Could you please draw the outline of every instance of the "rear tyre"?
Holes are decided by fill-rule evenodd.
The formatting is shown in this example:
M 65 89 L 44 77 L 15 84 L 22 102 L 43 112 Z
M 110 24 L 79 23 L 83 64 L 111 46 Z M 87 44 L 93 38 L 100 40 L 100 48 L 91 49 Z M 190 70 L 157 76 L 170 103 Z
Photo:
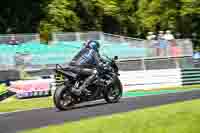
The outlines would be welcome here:
M 104 93 L 104 98 L 107 103 L 115 103 L 119 101 L 122 95 L 122 93 L 123 91 L 121 82 L 118 77 L 116 77 L 113 82 L 111 86 L 109 88 L 108 87 Z
M 66 87 L 67 86 L 62 85 L 64 86 L 59 86 L 55 91 L 53 98 L 54 104 L 59 110 L 67 110 L 72 108 L 74 104 L 74 99 L 70 92 L 69 91 Z

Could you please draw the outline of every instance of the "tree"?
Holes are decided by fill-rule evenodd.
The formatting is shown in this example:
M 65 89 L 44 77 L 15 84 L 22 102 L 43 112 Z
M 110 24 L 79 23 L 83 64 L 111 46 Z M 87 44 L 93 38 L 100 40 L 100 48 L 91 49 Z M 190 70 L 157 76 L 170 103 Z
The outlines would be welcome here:
M 0 13 L 0 33 L 7 33 L 7 31 L 15 33 L 24 33 L 39 32 L 43 34 L 48 34 L 52 32 L 62 31 L 66 32 L 73 31 L 91 31 L 91 30 L 108 32 L 109 33 L 119 34 L 143 38 L 148 31 L 152 31 L 156 32 L 159 30 L 165 30 L 169 29 L 176 33 L 176 32 L 181 33 L 182 37 L 191 37 L 192 33 L 196 33 L 195 40 L 195 46 L 199 46 L 200 34 L 200 0 L 122 0 L 53 0 L 39 0 L 35 1 L 31 0 L 23 0 L 19 1 L 13 0 L 7 0 L 1 2 L 0 8 L 1 12 Z
M 178 11 L 176 6 L 176 2 L 175 2 L 171 0 L 141 0 L 139 3 L 139 8 L 137 12 L 137 15 L 139 19 L 140 25 L 142 32 L 150 31 L 154 31 L 155 32 L 159 30 L 163 30 L 170 29 L 175 31 L 176 29 L 176 18 L 178 14 Z
M 35 1 L 29 0 L 22 0 L 18 1 L 14 0 L 5 0 L 7 1 L 2 1 L 0 7 L 1 12 L 0 13 L 0 32 L 2 33 L 6 33 L 9 28 L 10 30 L 10 32 L 18 33 L 22 33 L 27 32 L 25 33 L 36 32 L 37 30 L 38 24 L 42 16 L 42 12 L 40 6 L 42 3 L 42 1 L 40 0 Z
M 72 9 L 73 9 L 75 5 L 73 1 L 74 0 L 53 0 L 49 2 L 49 3 L 45 9 L 45 17 L 41 20 L 39 30 L 52 32 L 55 31 L 75 31 L 79 30 L 80 24 L 80 20 L 78 16 L 76 14 Z

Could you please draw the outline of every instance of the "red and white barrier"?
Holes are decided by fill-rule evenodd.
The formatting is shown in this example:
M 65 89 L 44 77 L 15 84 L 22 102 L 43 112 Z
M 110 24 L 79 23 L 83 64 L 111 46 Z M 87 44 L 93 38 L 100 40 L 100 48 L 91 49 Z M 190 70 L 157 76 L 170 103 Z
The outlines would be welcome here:
M 179 69 L 163 69 L 161 70 L 154 70 L 134 71 L 120 71 L 120 77 L 119 77 L 122 83 L 124 92 L 125 91 L 127 91 L 139 89 L 153 89 L 165 87 L 171 87 L 180 86 L 182 85 L 181 74 L 181 70 Z M 55 86 L 52 86 L 52 83 L 54 83 L 54 79 L 39 79 L 35 80 L 24 80 L 13 82 L 11 82 L 11 86 L 10 86 L 9 90 L 13 92 L 16 92 L 18 97 L 24 97 L 41 96 L 48 95 L 51 91 L 55 89 Z
M 48 95 L 51 89 L 51 83 L 55 82 L 54 81 L 54 79 L 38 79 L 36 80 L 22 80 L 13 82 L 12 81 L 10 86 L 9 89 L 11 91 L 17 93 L 17 97 L 26 97 L 39 96 Z

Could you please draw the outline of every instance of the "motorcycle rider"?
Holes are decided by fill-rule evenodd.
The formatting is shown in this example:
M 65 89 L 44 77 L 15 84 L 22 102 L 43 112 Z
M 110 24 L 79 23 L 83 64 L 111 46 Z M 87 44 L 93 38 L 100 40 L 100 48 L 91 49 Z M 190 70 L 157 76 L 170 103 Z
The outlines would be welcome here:
M 101 63 L 101 58 L 99 52 L 100 45 L 98 41 L 92 40 L 91 40 L 87 42 L 86 41 L 85 45 L 79 52 L 72 60 L 70 63 L 70 66 L 75 66 L 77 71 L 78 68 L 79 73 L 84 75 L 88 76 L 84 82 L 79 88 L 73 89 L 72 90 L 76 95 L 80 95 L 82 91 L 89 91 L 85 88 L 96 78 L 97 71 L 98 70 L 94 68 L 101 68 L 103 65 L 102 61 Z

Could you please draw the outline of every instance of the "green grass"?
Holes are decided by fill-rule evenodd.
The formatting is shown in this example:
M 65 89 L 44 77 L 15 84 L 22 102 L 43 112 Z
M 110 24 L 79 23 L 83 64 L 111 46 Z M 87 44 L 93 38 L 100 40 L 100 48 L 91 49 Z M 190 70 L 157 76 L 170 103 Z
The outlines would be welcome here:
M 8 112 L 20 110 L 30 110 L 36 108 L 41 108 L 54 107 L 52 97 L 41 98 L 25 99 L 17 99 L 14 97 L 12 97 L 0 102 L 0 112 Z M 173 88 L 169 88 L 172 90 L 189 90 L 195 88 L 200 88 L 200 85 L 193 85 L 191 86 L 186 86 Z M 133 95 L 135 96 L 140 96 L 146 94 L 146 90 L 137 90 L 132 92 L 137 92 Z M 168 88 L 164 89 L 150 90 L 149 89 L 150 93 L 156 94 L 155 92 L 159 90 L 168 90 L 170 89 Z M 132 95 L 134 94 L 130 94 Z
M 200 127 L 199 125 L 200 121 L 200 100 L 189 101 L 180 103 L 165 105 L 159 107 L 155 107 L 144 109 L 138 110 L 133 112 L 117 114 L 109 116 L 101 117 L 85 120 L 53 126 L 49 126 L 44 128 L 34 129 L 25 131 L 22 133 L 58 133 L 56 132 L 63 133 L 200 133 Z
M 4 84 L 0 84 L 0 95 L 3 93 L 7 91 L 7 86 Z
M 0 102 L 0 112 L 7 112 L 21 110 L 28 110 L 36 108 L 42 108 L 53 107 L 54 105 L 53 106 L 53 101 L 51 97 L 38 98 L 28 99 L 23 99 L 23 100 L 21 99 L 19 100 L 14 97 L 12 97 L 2 102 Z

